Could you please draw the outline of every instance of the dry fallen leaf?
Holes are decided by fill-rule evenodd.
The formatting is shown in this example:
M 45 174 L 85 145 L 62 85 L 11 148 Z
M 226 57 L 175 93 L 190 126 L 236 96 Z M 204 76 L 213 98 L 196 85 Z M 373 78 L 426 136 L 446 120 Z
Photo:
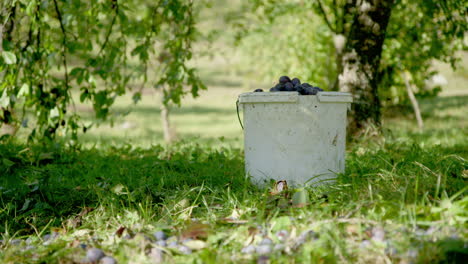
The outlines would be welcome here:
M 200 250 L 207 247 L 207 243 L 201 240 L 190 240 L 185 242 L 184 241 L 184 245 L 188 247 L 193 250 Z
M 192 223 L 184 230 L 183 230 L 181 235 L 182 239 L 190 238 L 193 239 L 206 239 L 208 236 L 210 230 L 210 226 L 206 224 L 200 223 Z
M 271 195 L 277 195 L 288 190 L 288 188 L 287 181 L 283 180 L 281 180 L 276 182 L 274 187 L 273 188 L 270 192 Z
M 346 233 L 351 236 L 357 235 L 359 230 L 359 226 L 354 224 L 350 224 L 346 226 Z
M 117 237 L 121 237 L 126 228 L 122 226 L 120 227 L 119 228 L 115 233 L 117 236 Z
M 234 218 L 226 217 L 228 218 L 224 218 L 220 219 L 221 224 L 222 223 L 237 224 L 243 224 L 248 223 L 248 220 L 232 219 Z
M 67 225 L 72 228 L 76 228 L 80 226 L 81 226 L 83 217 L 87 215 L 89 213 L 95 209 L 91 207 L 84 207 L 80 213 L 74 218 L 69 220 Z

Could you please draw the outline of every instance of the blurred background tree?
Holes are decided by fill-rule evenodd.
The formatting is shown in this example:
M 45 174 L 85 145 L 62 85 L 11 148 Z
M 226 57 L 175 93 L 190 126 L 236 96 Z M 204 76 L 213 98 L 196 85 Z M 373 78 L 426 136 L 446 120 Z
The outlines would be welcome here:
M 406 105 L 410 102 L 404 76 L 409 76 L 409 82 L 416 97 L 436 96 L 441 87 L 426 84 L 437 73 L 430 67 L 434 59 L 449 62 L 453 67 L 457 67 L 456 51 L 465 49 L 464 36 L 468 28 L 466 19 L 467 9 L 463 1 L 452 0 L 444 1 L 421 1 L 398 0 L 392 1 L 326 0 L 307 1 L 297 0 L 258 0 L 245 3 L 240 9 L 229 14 L 228 19 L 238 31 L 236 40 L 242 49 L 248 52 L 243 65 L 248 65 L 255 74 L 259 74 L 266 79 L 275 80 L 278 76 L 289 74 L 331 90 L 352 91 L 355 97 L 349 126 L 354 134 L 370 127 L 379 127 L 381 122 L 381 106 Z

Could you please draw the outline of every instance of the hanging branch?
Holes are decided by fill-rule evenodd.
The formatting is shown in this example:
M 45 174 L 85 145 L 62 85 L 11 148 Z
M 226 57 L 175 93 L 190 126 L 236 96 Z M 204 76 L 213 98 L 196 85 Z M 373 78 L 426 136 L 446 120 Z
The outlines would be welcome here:
M 66 57 L 67 43 L 66 34 L 62 19 L 62 16 L 58 7 L 56 0 L 53 0 L 55 8 L 56 14 L 57 12 L 57 17 L 60 23 L 60 27 L 63 35 L 62 46 L 63 44 L 63 54 L 62 52 L 63 59 L 63 63 L 65 70 L 64 77 L 65 75 L 65 84 L 68 92 L 69 88 L 69 83 L 68 70 Z
M 103 44 L 100 49 L 97 56 L 99 57 L 102 52 L 106 46 L 109 40 L 114 25 L 119 11 L 119 7 L 118 2 L 119 1 L 115 0 L 112 3 L 112 9 L 116 10 L 115 11 L 115 13 L 112 19 L 111 24 L 107 33 Z
M 16 6 L 16 3 L 11 9 L 11 10 L 6 9 L 6 15 L 5 13 L 6 18 L 4 19 L 3 24 L 0 21 L 0 39 L 3 40 L 4 34 L 7 41 L 12 41 L 12 33 L 15 27 Z M 0 47 L 0 51 L 2 51 L 4 47 Z M 3 42 L 0 42 L 0 46 L 2 46 L 1 43 Z M 0 17 L 3 17 L 1 13 Z M 1 10 L 2 12 L 5 10 Z
M 37 20 L 39 11 L 39 6 L 37 6 L 35 12 L 34 16 L 30 18 L 30 24 L 28 32 L 28 37 L 26 41 L 24 46 L 22 47 L 21 51 L 24 52 L 26 51 L 28 47 L 32 44 L 33 40 L 33 28 L 34 20 Z M 38 31 L 40 30 L 39 28 Z
M 340 20 L 338 14 L 338 9 L 337 5 L 336 0 L 333 0 L 332 7 L 333 5 L 333 9 L 335 20 L 335 27 L 336 31 L 342 32 L 341 31 L 343 30 L 340 30 L 339 22 Z
M 3 27 L 4 27 L 2 23 L 0 23 L 0 43 L 3 43 Z M 0 53 L 4 52 L 3 51 L 3 45 L 0 45 Z
M 2 42 L 3 44 L 4 35 L 6 35 L 7 40 L 11 37 L 11 33 L 14 27 L 14 22 L 13 20 L 15 15 L 16 9 L 16 4 L 12 10 L 5 9 L 1 9 L 0 12 L 0 18 L 4 18 L 2 17 L 5 16 L 4 21 L 0 21 L 0 54 L 3 50 L 3 47 Z M 11 21 L 8 28 L 8 23 L 11 18 Z M 4 10 L 7 13 L 3 14 Z M 13 17 L 13 18 L 10 17 L 14 16 Z
M 327 25 L 332 32 L 337 33 L 337 30 L 333 28 L 327 16 L 320 0 L 317 0 L 320 13 L 321 13 L 324 20 Z

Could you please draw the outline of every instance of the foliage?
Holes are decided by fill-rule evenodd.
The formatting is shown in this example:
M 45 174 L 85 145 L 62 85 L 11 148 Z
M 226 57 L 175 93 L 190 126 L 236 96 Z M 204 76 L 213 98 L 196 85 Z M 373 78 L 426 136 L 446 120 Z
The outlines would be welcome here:
M 196 36 L 194 7 L 192 1 L 173 0 L 169 1 L 117 1 L 92 1 L 72 0 L 68 1 L 48 0 L 38 1 L 6 0 L 0 6 L 2 31 L 0 50 L 2 57 L 0 61 L 0 76 L 3 81 L 0 85 L 1 122 L 5 124 L 21 124 L 25 126 L 31 126 L 25 116 L 26 110 L 32 110 L 37 120 L 31 136 L 53 138 L 61 128 L 75 139 L 80 128 L 85 132 L 90 127 L 82 124 L 74 106 L 72 91 L 80 90 L 80 101 L 92 104 L 97 118 L 101 121 L 108 116 L 110 107 L 117 97 L 130 90 L 134 90 L 134 100 L 139 102 L 143 87 L 153 87 L 164 90 L 164 103 L 173 102 L 179 105 L 181 97 L 186 93 L 183 86 L 188 85 L 193 96 L 197 96 L 199 89 L 205 88 L 198 78 L 194 69 L 187 64 L 192 56 L 191 48 Z M 21 115 L 15 113 L 22 108 Z M 131 87 L 138 83 L 140 87 Z
M 334 52 L 332 34 L 319 18 L 313 14 L 307 3 L 297 4 L 276 2 L 263 8 L 257 7 L 251 9 L 244 5 L 239 13 L 246 13 L 245 17 L 239 19 L 239 15 L 234 12 L 227 15 L 227 20 L 235 26 L 237 30 L 236 41 L 243 51 L 245 55 L 239 66 L 245 71 L 253 73 L 247 75 L 251 78 L 261 78 L 272 84 L 276 81 L 279 76 L 286 75 L 298 78 L 306 82 L 310 82 L 323 88 L 332 86 L 336 76 L 336 66 L 333 56 Z
M 347 10 L 347 1 L 342 0 L 302 1 L 293 0 L 285 1 L 270 1 L 256 0 L 243 5 L 238 12 L 233 12 L 228 18 L 237 30 L 238 34 L 237 39 L 240 45 L 248 53 L 242 66 L 250 65 L 252 71 L 266 79 L 273 80 L 284 74 L 297 76 L 328 89 L 337 89 L 336 85 L 341 63 L 340 53 L 354 18 L 351 10 Z M 411 1 L 401 0 L 395 2 L 387 32 L 380 67 L 379 93 L 384 105 L 408 103 L 403 76 L 404 71 L 408 71 L 412 77 L 412 82 L 416 87 L 415 93 L 418 97 L 435 96 L 441 87 L 428 86 L 427 82 L 436 72 L 430 67 L 434 59 L 450 62 L 454 68 L 457 64 L 456 51 L 467 48 L 463 42 L 464 34 L 468 28 L 466 21 L 466 9 L 461 1 Z

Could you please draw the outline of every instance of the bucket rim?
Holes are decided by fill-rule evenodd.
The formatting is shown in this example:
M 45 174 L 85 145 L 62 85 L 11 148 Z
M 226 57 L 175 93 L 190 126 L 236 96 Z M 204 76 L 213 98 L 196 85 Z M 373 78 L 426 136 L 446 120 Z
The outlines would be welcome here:
M 318 92 L 317 95 L 300 95 L 298 92 L 294 91 L 292 92 L 251 92 L 243 93 L 239 95 L 239 103 L 266 103 L 291 102 L 295 102 L 301 97 L 309 97 L 316 96 L 320 102 L 351 103 L 353 102 L 353 98 L 351 93 L 347 92 Z

